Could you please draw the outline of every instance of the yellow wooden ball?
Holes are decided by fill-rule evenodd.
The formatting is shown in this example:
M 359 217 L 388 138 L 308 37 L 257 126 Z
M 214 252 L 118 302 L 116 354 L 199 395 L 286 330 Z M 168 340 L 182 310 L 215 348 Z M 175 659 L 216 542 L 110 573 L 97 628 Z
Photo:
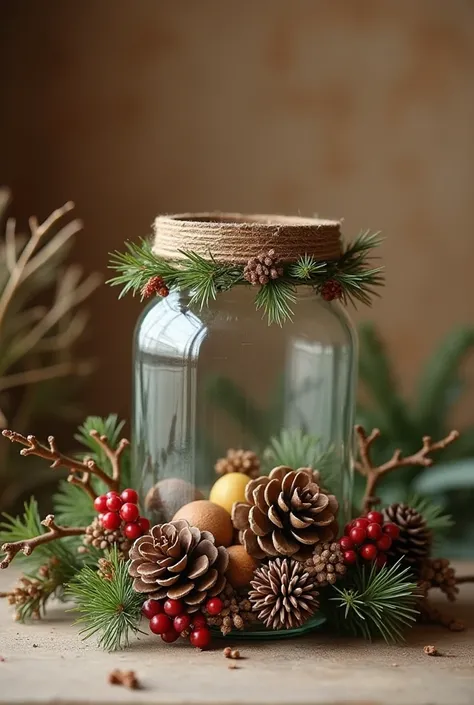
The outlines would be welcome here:
M 248 476 L 242 473 L 234 472 L 236 473 L 228 473 L 219 478 L 215 483 L 211 489 L 210 496 L 210 501 L 219 505 L 231 513 L 234 502 L 245 502 L 245 490 L 246 486 L 250 480 Z

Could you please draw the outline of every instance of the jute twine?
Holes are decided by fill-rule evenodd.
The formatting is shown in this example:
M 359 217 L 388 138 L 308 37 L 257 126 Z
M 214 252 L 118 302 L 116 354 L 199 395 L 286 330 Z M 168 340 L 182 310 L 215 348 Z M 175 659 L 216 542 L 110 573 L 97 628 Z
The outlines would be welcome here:
M 206 258 L 211 255 L 216 261 L 238 264 L 246 264 L 249 259 L 273 248 L 280 261 L 286 262 L 296 261 L 303 254 L 313 255 L 317 260 L 336 260 L 342 255 L 341 243 L 340 222 L 313 218 L 291 217 L 276 215 L 249 215 L 218 213 L 186 213 L 156 217 L 154 224 L 155 237 L 153 251 L 156 255 L 168 259 L 180 260 L 184 257 L 179 251 L 192 251 Z

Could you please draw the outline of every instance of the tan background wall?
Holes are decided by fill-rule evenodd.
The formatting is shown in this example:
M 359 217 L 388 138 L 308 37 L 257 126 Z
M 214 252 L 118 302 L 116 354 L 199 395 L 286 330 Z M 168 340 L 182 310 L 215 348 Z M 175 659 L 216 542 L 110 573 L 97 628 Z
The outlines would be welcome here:
M 383 249 L 389 283 L 384 299 L 356 317 L 371 317 L 379 324 L 393 352 L 405 389 L 409 390 L 422 360 L 436 341 L 454 324 L 474 322 L 474 260 L 474 3 L 470 0 L 285 0 L 182 0 L 171 3 L 157 0 L 1 0 L 0 5 L 1 126 L 0 180 L 15 191 L 14 211 L 24 219 L 32 211 L 42 215 L 72 197 L 87 226 L 74 251 L 86 268 L 105 271 L 109 250 L 120 247 L 124 239 L 146 234 L 156 212 L 211 209 L 312 214 L 344 218 L 348 237 L 365 227 L 383 230 L 388 239 Z M 103 363 L 87 392 L 90 413 L 128 412 L 132 326 L 140 308 L 132 299 L 116 304 L 116 292 L 103 287 L 95 299 L 90 344 Z M 464 418 L 472 415 L 466 402 Z

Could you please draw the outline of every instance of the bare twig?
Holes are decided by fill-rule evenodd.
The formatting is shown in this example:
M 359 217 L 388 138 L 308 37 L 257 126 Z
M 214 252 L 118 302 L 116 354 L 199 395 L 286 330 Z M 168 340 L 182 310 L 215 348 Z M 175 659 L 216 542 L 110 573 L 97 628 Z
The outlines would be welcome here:
M 409 456 L 403 456 L 402 451 L 398 448 L 389 460 L 380 466 L 374 466 L 371 456 L 371 448 L 373 443 L 381 434 L 379 429 L 374 429 L 368 436 L 362 426 L 358 425 L 354 428 L 358 438 L 360 461 L 355 463 L 355 469 L 366 478 L 366 487 L 363 502 L 363 509 L 364 513 L 368 512 L 379 500 L 375 495 L 376 488 L 381 478 L 388 473 L 398 468 L 413 466 L 430 467 L 433 463 L 433 459 L 429 457 L 431 453 L 444 449 L 459 437 L 459 433 L 452 430 L 445 439 L 435 442 L 428 436 L 423 437 L 423 444 L 420 450 Z
M 465 576 L 456 576 L 456 584 L 458 584 L 469 583 L 474 582 L 474 575 L 467 575 Z
M 75 374 L 77 375 L 88 374 L 91 368 L 89 364 L 83 362 L 75 363 L 71 361 L 56 364 L 36 369 L 27 370 L 2 377 L 0 377 L 0 392 L 13 388 L 32 384 L 62 377 L 68 377 Z
M 91 483 L 91 476 L 90 472 L 84 472 L 80 478 L 75 475 L 70 474 L 66 480 L 71 484 L 80 487 L 91 497 L 92 501 L 96 500 L 97 495 Z
M 121 469 L 120 468 L 120 463 L 121 457 L 124 451 L 129 445 L 129 441 L 123 437 L 115 450 L 110 445 L 106 436 L 100 434 L 95 430 L 91 430 L 90 434 L 102 448 L 111 463 L 112 471 L 112 478 L 117 483 L 119 482 Z
M 80 474 L 81 479 L 84 473 L 90 473 L 98 478 L 111 490 L 117 490 L 119 486 L 120 468 L 118 468 L 118 477 L 110 477 L 105 471 L 98 467 L 94 461 L 86 458 L 82 461 L 67 456 L 59 452 L 57 448 L 55 439 L 52 435 L 48 437 L 48 441 L 49 447 L 44 446 L 37 440 L 35 436 L 30 435 L 26 437 L 21 434 L 8 430 L 3 430 L 2 434 L 12 442 L 20 443 L 25 446 L 19 453 L 24 456 L 33 455 L 43 458 L 51 462 L 51 468 L 63 467 L 69 470 L 71 475 Z M 121 449 L 117 461 L 118 462 L 121 453 L 123 449 Z M 113 453 L 112 448 L 109 452 Z
M 0 562 L 0 569 L 4 569 L 8 567 L 16 555 L 21 552 L 26 556 L 30 556 L 34 549 L 39 546 L 61 538 L 81 535 L 85 533 L 85 527 L 67 527 L 55 525 L 54 515 L 49 515 L 40 523 L 48 529 L 48 531 L 38 536 L 29 539 L 3 544 L 1 549 L 6 555 L 4 559 Z

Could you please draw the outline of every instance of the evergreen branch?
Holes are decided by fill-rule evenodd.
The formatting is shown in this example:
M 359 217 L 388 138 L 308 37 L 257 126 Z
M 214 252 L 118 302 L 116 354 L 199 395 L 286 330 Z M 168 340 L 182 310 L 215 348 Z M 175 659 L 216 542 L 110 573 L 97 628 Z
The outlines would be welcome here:
M 417 584 L 409 580 L 409 568 L 402 568 L 402 558 L 391 567 L 384 567 L 378 570 L 374 563 L 369 571 L 365 566 L 350 573 L 347 579 L 347 586 L 343 588 L 331 587 L 338 595 L 329 599 L 327 605 L 327 616 L 342 633 L 350 632 L 357 636 L 362 636 L 368 640 L 381 636 L 387 643 L 396 643 L 403 640 L 403 630 L 413 625 L 419 612 L 416 608 L 417 597 Z
M 334 455 L 334 447 L 322 448 L 320 438 L 312 435 L 303 433 L 300 429 L 282 429 L 279 435 L 271 438 L 268 446 L 263 453 L 263 458 L 268 469 L 281 465 L 294 468 L 308 467 L 321 472 L 325 485 L 331 484 L 332 466 Z
M 143 596 L 133 590 L 132 580 L 128 573 L 128 563 L 120 559 L 116 548 L 108 554 L 108 562 L 107 571 L 99 573 L 88 566 L 84 567 L 69 583 L 66 594 L 75 601 L 76 605 L 73 609 L 83 615 L 75 622 L 85 624 L 80 633 L 85 640 L 98 634 L 98 645 L 108 651 L 113 651 L 128 646 L 131 632 L 135 634 L 139 631 L 139 626 L 143 601 Z
M 436 533 L 442 533 L 451 527 L 455 525 L 454 519 L 451 515 L 444 512 L 442 507 L 435 503 L 429 498 L 415 495 L 408 500 L 408 505 L 423 516 L 424 519 L 428 528 L 432 531 L 436 538 Z
M 294 285 L 281 278 L 279 279 L 271 280 L 265 285 L 261 286 L 255 298 L 255 302 L 257 310 L 262 308 L 269 324 L 276 323 L 281 327 L 285 321 L 292 319 L 293 313 L 291 306 L 296 302 L 296 297 Z
M 327 263 L 316 260 L 313 256 L 305 253 L 293 264 L 288 267 L 287 274 L 292 278 L 303 280 L 311 280 L 316 275 L 324 274 L 327 268 Z

